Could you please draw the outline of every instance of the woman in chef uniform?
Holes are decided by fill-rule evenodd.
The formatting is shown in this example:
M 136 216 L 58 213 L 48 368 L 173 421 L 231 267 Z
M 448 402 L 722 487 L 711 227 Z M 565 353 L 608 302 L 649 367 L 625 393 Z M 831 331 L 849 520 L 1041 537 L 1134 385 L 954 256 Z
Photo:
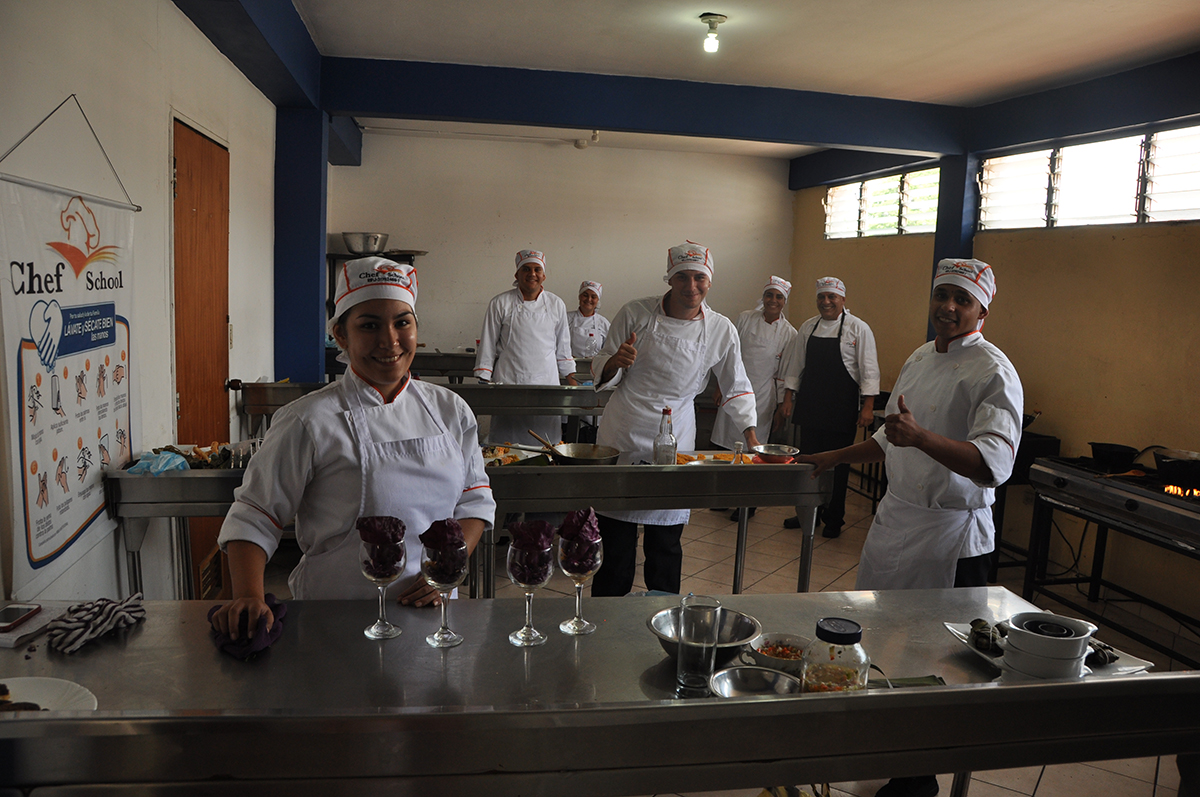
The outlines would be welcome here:
M 712 310 L 705 301 L 714 273 L 713 257 L 707 248 L 690 242 L 669 249 L 666 281 L 671 289 L 664 295 L 655 295 L 626 303 L 614 317 L 607 342 L 591 364 L 597 390 L 616 388 L 600 420 L 597 443 L 621 450 L 621 463 L 649 461 L 664 407 L 672 408 L 673 429 L 679 451 L 694 450 L 696 426 L 693 401 L 712 370 L 725 400 L 725 405 L 750 446 L 757 445 L 754 393 L 743 366 L 737 332 L 730 320 Z M 598 513 L 605 550 L 604 562 L 593 580 L 592 595 L 626 595 L 632 588 L 636 566 L 637 524 L 644 524 L 644 578 L 647 589 L 679 593 L 682 560 L 681 533 L 689 518 L 689 510 L 605 511 Z
M 799 458 L 817 465 L 814 476 L 837 464 L 885 461 L 889 489 L 880 503 L 861 554 L 855 589 L 879 590 L 985 586 L 995 538 L 991 510 L 995 489 L 1011 476 L 1021 433 L 1023 390 L 1016 370 L 1002 351 L 984 339 L 981 329 L 997 287 L 991 266 L 978 260 L 943 259 L 937 266 L 928 317 L 937 337 L 914 351 L 902 368 L 887 406 L 885 424 L 871 439 L 849 447 Z M 892 779 L 875 797 L 931 797 L 939 792 L 934 776 Z
M 604 343 L 610 326 L 609 320 L 596 312 L 602 295 L 602 285 L 598 282 L 586 280 L 580 284 L 578 309 L 569 311 L 567 315 L 570 335 L 572 357 L 581 358 L 594 357 L 600 350 Z
M 565 303 L 558 297 L 542 288 L 546 275 L 544 253 L 533 250 L 522 250 L 516 254 L 517 270 L 513 289 L 497 295 L 490 301 L 483 324 L 474 372 L 479 379 L 500 384 L 536 385 L 560 385 L 563 378 L 571 385 L 577 384 L 573 376 L 575 365 L 572 355 Z M 527 430 L 532 429 L 551 442 L 557 442 L 561 435 L 561 418 L 557 416 L 528 416 L 498 415 L 492 417 L 488 440 L 492 443 L 532 443 Z
M 378 589 L 360 573 L 357 517 L 394 515 L 406 524 L 407 567 L 396 583 L 401 602 L 420 606 L 437 604 L 437 595 L 420 576 L 421 543 L 417 537 L 436 521 L 452 517 L 460 522 L 468 548 L 472 550 L 494 518 L 495 505 L 482 461 L 475 416 L 464 401 L 446 388 L 409 378 L 409 367 L 417 348 L 416 269 L 378 257 L 368 257 L 344 263 L 338 275 L 334 317 L 329 326 L 349 365 L 343 378 L 289 404 L 276 413 L 260 450 L 252 458 L 219 535 L 220 547 L 229 555 L 234 600 L 214 616 L 214 623 L 236 639 L 238 615 L 248 609 L 251 636 L 260 615 L 274 622 L 264 602 L 263 567 L 276 549 L 284 527 L 294 519 L 296 539 L 304 555 L 288 579 L 296 599 L 372 599 Z
M 783 398 L 784 384 L 781 362 L 782 355 L 796 335 L 796 330 L 783 315 L 792 284 L 776 276 L 771 276 L 765 287 L 761 300 L 756 308 L 741 313 L 735 323 L 739 336 L 744 367 L 754 389 L 757 412 L 756 435 L 760 442 L 768 441 L 775 423 L 776 407 Z M 713 443 L 727 449 L 733 449 L 743 436 L 731 415 L 726 411 L 718 412 L 711 438 Z

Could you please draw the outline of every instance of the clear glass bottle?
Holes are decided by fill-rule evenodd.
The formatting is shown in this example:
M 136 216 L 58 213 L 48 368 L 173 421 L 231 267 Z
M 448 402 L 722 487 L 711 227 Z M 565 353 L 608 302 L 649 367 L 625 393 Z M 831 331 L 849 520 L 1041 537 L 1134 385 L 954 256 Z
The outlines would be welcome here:
M 802 659 L 801 672 L 804 692 L 828 692 L 861 690 L 867 685 L 870 660 L 861 645 L 862 629 L 857 622 L 841 618 L 821 618 L 816 625 L 816 638 L 805 648 Z
M 654 440 L 654 465 L 676 465 L 677 441 L 673 434 L 672 417 L 672 411 L 670 407 L 665 407 L 662 412 L 659 431 Z

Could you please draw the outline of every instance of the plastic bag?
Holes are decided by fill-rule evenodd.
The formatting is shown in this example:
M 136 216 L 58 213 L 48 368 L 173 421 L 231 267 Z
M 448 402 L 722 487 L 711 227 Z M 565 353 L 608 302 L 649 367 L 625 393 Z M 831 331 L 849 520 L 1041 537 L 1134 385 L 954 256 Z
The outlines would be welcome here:
M 189 470 L 189 465 L 184 457 L 169 451 L 162 451 L 158 453 L 144 452 L 139 458 L 138 462 L 127 471 L 132 474 L 142 474 L 159 475 L 172 471 Z

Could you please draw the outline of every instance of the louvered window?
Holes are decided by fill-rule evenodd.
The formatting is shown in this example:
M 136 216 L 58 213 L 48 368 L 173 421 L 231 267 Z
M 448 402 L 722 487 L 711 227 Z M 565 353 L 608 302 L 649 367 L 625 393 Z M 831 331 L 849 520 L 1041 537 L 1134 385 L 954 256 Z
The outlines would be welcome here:
M 980 229 L 993 229 L 1114 224 L 1200 219 L 1200 126 L 984 160 L 981 169 Z
M 935 231 L 939 177 L 940 173 L 937 168 L 880 178 L 829 188 L 824 203 L 826 215 L 825 234 L 826 239 L 893 235 L 904 233 L 930 233 Z

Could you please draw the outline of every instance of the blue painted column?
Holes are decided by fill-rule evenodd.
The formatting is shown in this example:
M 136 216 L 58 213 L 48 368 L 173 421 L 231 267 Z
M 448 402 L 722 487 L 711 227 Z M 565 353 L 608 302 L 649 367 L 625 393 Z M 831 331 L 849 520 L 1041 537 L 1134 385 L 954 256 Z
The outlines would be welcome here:
M 297 382 L 324 382 L 325 331 L 327 166 L 328 158 L 328 119 L 321 110 L 279 107 L 277 111 L 275 165 L 274 361 L 275 379 Z
M 977 155 L 969 153 L 964 155 L 943 156 L 939 161 L 940 175 L 933 262 L 931 270 L 931 285 L 937 262 L 945 258 L 971 258 L 973 251 L 973 242 L 979 205 L 979 188 L 976 179 L 980 161 Z M 927 328 L 927 341 L 935 337 L 930 324 Z

